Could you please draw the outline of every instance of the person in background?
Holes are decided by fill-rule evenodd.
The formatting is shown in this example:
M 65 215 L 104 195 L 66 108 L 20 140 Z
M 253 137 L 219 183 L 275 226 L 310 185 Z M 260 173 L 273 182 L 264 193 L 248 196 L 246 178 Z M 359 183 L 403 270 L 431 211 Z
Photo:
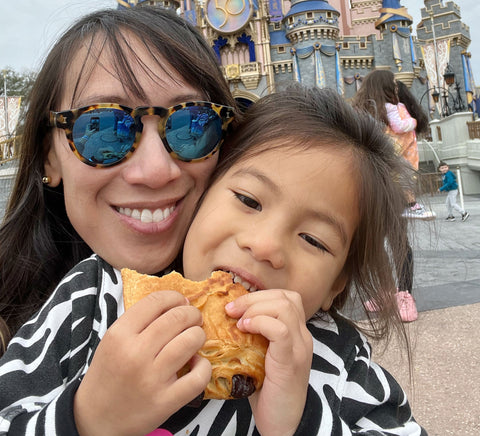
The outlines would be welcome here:
M 417 133 L 424 133 L 428 128 L 428 117 L 404 84 L 395 80 L 394 74 L 388 70 L 374 70 L 367 75 L 362 82 L 362 86 L 354 98 L 353 103 L 358 109 L 365 110 L 384 124 L 387 134 L 392 137 L 398 153 L 408 161 L 414 171 L 412 176 L 416 179 L 419 166 L 419 157 L 417 141 Z M 406 193 L 407 206 L 402 215 L 407 218 L 428 220 L 435 219 L 435 213 L 417 202 L 414 190 Z
M 402 239 L 405 221 L 401 216 L 405 190 L 412 178 L 405 178 L 407 163 L 396 155 L 392 144 L 371 117 L 354 111 L 335 91 L 298 86 L 272 94 L 253 105 L 234 135 L 227 138 L 223 154 L 189 230 L 183 248 L 183 273 L 188 279 L 203 280 L 219 269 L 231 272 L 233 281 L 242 283 L 251 292 L 224 307 L 228 315 L 237 319 L 240 330 L 264 335 L 269 341 L 265 362 L 266 377 L 262 388 L 245 400 L 205 400 L 198 408 L 185 406 L 189 397 L 184 393 L 207 386 L 208 362 L 198 356 L 192 360 L 190 350 L 197 350 L 201 343 L 190 329 L 185 330 L 179 320 L 189 319 L 199 331 L 197 311 L 178 293 L 166 291 L 151 294 L 123 313 L 121 273 L 95 254 L 75 267 L 64 279 L 40 313 L 20 329 L 0 363 L 0 416 L 15 429 L 22 429 L 30 423 L 48 422 L 56 429 L 74 414 L 80 435 L 196 434 L 277 435 L 426 434 L 413 418 L 405 393 L 391 376 L 371 360 L 371 350 L 361 326 L 341 315 L 348 303 L 374 298 L 379 304 L 378 317 L 370 322 L 371 334 L 381 338 L 393 331 L 405 335 L 390 290 L 394 283 L 392 264 L 401 265 L 405 254 Z M 59 416 L 57 410 L 58 398 L 69 397 L 81 378 L 72 409 Z M 195 374 L 175 375 L 187 361 L 194 362 Z M 161 300 L 175 306 L 168 316 L 161 315 L 158 305 Z M 35 368 L 24 375 L 21 362 L 36 361 Z M 82 306 L 77 303 L 79 293 L 92 296 Z M 33 348 L 27 345 L 41 331 L 46 331 Z M 169 343 L 164 340 L 167 331 L 174 337 Z M 89 346 L 92 337 L 99 343 L 97 348 Z
M 442 173 L 442 186 L 437 190 L 440 192 L 446 192 L 447 196 L 446 200 L 447 216 L 446 221 L 455 221 L 455 218 L 453 214 L 454 209 L 461 214 L 462 221 L 465 221 L 469 218 L 470 214 L 459 206 L 456 201 L 458 193 L 458 187 L 457 180 L 455 175 L 449 168 L 448 163 L 441 161 L 438 166 L 438 170 Z

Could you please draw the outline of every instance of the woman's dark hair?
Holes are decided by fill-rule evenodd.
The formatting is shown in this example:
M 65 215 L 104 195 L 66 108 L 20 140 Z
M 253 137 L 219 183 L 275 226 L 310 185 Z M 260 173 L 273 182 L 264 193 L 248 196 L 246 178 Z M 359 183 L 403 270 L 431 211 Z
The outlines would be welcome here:
M 66 31 L 54 46 L 47 57 L 29 97 L 29 104 L 21 148 L 19 154 L 19 169 L 0 232 L 0 320 L 0 336 L 6 344 L 10 336 L 41 306 L 59 281 L 76 263 L 91 254 L 91 250 L 76 233 L 67 216 L 64 202 L 63 187 L 50 188 L 42 184 L 45 157 L 49 151 L 51 128 L 47 127 L 49 111 L 63 109 L 59 105 L 64 94 L 66 76 L 73 73 L 70 68 L 72 61 L 85 53 L 84 62 L 91 56 L 95 61 L 105 50 L 113 60 L 113 71 L 108 71 L 120 79 L 129 93 L 142 99 L 148 95 L 148 89 L 142 89 L 136 79 L 133 66 L 140 65 L 149 76 L 154 75 L 138 56 L 130 43 L 132 36 L 143 45 L 160 67 L 166 62 L 186 81 L 203 93 L 208 100 L 225 105 L 236 106 L 219 66 L 214 51 L 194 27 L 171 11 L 152 7 L 137 7 L 123 10 L 110 9 L 96 12 L 82 18 Z M 79 91 L 80 78 L 88 78 L 96 62 L 85 63 L 77 77 L 68 79 L 76 83 L 74 95 Z
M 382 309 L 376 315 L 376 321 L 371 323 L 373 336 L 381 337 L 388 331 L 391 321 L 398 318 L 394 297 L 396 287 L 394 270 L 402 265 L 406 255 L 405 237 L 406 223 L 401 214 L 404 208 L 404 193 L 411 180 L 408 163 L 396 154 L 390 138 L 385 134 L 381 125 L 367 113 L 356 111 L 333 90 L 303 87 L 295 84 L 284 91 L 263 97 L 248 110 L 243 121 L 228 139 L 229 146 L 211 178 L 212 184 L 235 163 L 249 157 L 260 155 L 264 150 L 279 147 L 303 150 L 314 147 L 326 147 L 351 150 L 353 158 L 351 171 L 357 176 L 358 203 L 360 220 L 352 241 L 345 267 L 349 279 L 345 291 L 337 296 L 331 308 L 332 315 L 339 316 L 347 304 L 364 307 L 361 303 L 374 299 Z
M 397 80 L 398 92 L 398 98 L 399 102 L 403 103 L 412 117 L 416 119 L 417 123 L 416 132 L 417 134 L 421 134 L 426 133 L 429 129 L 429 120 L 427 115 L 422 107 L 419 103 L 414 95 L 410 91 L 406 85 L 401 81 Z
M 385 104 L 390 103 L 395 105 L 399 103 L 397 92 L 397 86 L 394 75 L 390 70 L 373 70 L 363 79 L 361 87 L 353 98 L 353 105 L 359 109 L 370 113 L 375 118 L 380 121 L 386 126 L 388 126 L 388 119 Z

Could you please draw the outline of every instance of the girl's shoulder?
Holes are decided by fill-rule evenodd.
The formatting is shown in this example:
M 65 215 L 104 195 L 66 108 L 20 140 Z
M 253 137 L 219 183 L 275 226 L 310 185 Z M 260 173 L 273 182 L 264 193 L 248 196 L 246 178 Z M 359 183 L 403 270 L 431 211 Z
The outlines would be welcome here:
M 358 330 L 352 322 L 341 316 L 333 316 L 326 314 L 320 318 L 317 318 L 308 322 L 307 326 L 312 335 L 315 345 L 323 347 L 328 347 L 331 351 L 344 360 L 349 359 L 352 355 L 357 353 L 361 349 L 371 349 L 366 336 Z

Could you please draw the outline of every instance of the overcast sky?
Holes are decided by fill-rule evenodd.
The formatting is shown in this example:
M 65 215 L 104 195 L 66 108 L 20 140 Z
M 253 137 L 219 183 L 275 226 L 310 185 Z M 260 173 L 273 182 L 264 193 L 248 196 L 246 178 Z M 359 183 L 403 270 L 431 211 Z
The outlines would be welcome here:
M 117 0 L 0 0 L 0 70 L 8 66 L 18 71 L 29 70 L 37 70 L 51 45 L 63 30 L 78 17 L 93 10 L 104 8 L 116 8 Z M 457 5 L 461 8 L 462 19 L 470 28 L 472 42 L 468 49 L 472 54 L 472 65 L 477 87 L 480 85 L 480 25 L 475 25 L 474 19 L 480 19 L 480 0 L 456 0 Z M 420 0 L 401 0 L 401 4 L 406 7 L 414 19 L 414 33 L 421 16 L 420 8 L 424 6 L 424 2 Z

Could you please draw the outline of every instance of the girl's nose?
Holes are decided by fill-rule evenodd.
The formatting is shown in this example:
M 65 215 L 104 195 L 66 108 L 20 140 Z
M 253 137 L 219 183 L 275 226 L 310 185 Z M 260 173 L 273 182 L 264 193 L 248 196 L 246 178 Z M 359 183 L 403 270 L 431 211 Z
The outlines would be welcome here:
M 237 242 L 242 249 L 248 250 L 253 258 L 259 262 L 267 262 L 275 269 L 280 269 L 284 267 L 286 262 L 286 250 L 287 248 L 283 242 L 279 232 L 277 231 L 267 223 L 264 223 L 264 225 L 251 227 L 237 237 Z
M 130 184 L 143 184 L 153 188 L 157 188 L 163 186 L 180 177 L 181 171 L 177 160 L 173 159 L 166 149 L 159 134 L 158 128 L 159 118 L 156 116 L 145 116 L 142 118 L 143 128 L 140 140 L 136 150 L 127 162 L 125 166 L 124 177 Z

